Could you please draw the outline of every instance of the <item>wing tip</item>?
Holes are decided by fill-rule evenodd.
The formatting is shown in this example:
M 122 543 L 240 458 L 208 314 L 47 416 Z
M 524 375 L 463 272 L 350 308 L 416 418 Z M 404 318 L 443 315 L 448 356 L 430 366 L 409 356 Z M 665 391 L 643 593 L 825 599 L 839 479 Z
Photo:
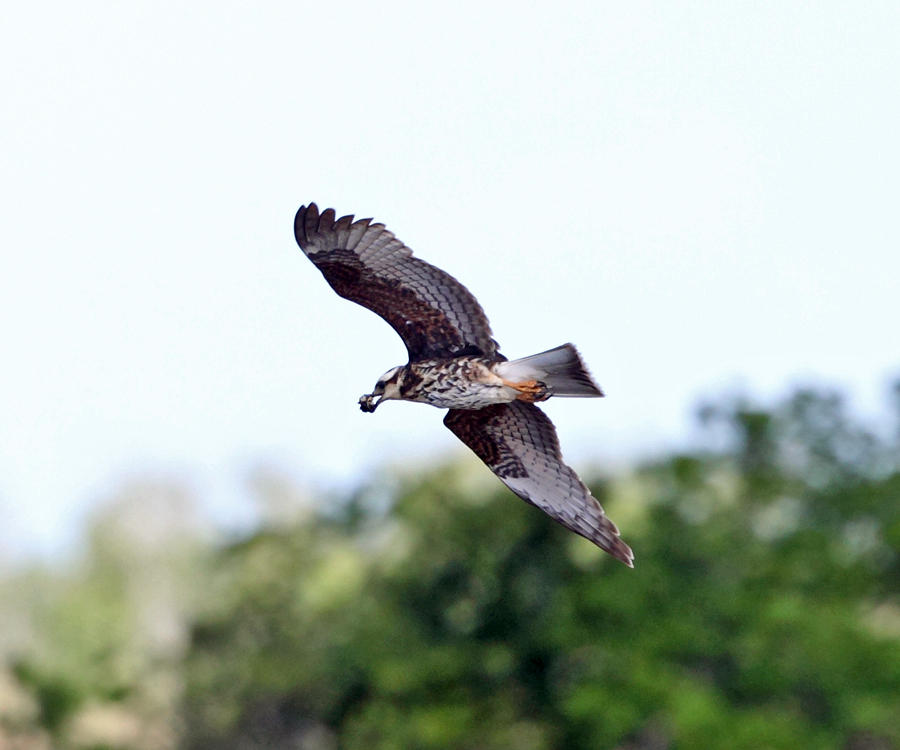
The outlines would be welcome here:
M 602 517 L 608 525 L 606 531 L 611 533 L 605 534 L 600 534 L 588 538 L 604 551 L 630 568 L 634 568 L 634 554 L 632 549 L 625 541 L 621 539 L 619 530 L 615 523 L 610 519 L 601 508 Z
M 609 551 L 612 556 L 620 561 L 629 568 L 634 569 L 634 555 L 629 545 L 619 540 L 621 544 L 621 549 L 611 550 Z
M 311 202 L 307 205 L 302 205 L 295 214 L 294 225 L 294 232 L 297 243 L 302 248 L 309 244 L 309 230 L 314 229 L 318 226 L 319 212 L 316 202 Z
M 337 218 L 335 209 L 328 208 L 320 212 L 316 202 L 311 202 L 300 207 L 295 215 L 294 224 L 294 231 L 296 240 L 301 249 L 307 252 L 320 236 L 333 234 L 337 237 L 344 235 L 349 238 L 349 232 L 354 229 L 363 230 L 368 227 L 372 219 L 364 219 L 353 222 L 355 217 L 351 214 Z
M 589 535 L 581 533 L 588 539 L 603 551 L 630 568 L 634 569 L 634 554 L 632 549 L 625 541 L 620 538 L 618 530 L 613 522 L 612 523 L 604 513 L 603 518 L 609 523 L 609 527 L 603 532 Z

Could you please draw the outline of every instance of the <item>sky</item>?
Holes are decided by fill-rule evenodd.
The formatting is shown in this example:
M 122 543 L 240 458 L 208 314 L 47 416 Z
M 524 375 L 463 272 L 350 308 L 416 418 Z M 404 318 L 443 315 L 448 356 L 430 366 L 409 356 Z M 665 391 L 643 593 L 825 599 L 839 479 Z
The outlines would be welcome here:
M 556 400 L 545 406 L 575 467 L 618 465 L 689 440 L 697 400 L 740 390 L 771 400 L 797 384 L 822 383 L 847 390 L 856 409 L 877 419 L 890 379 L 900 373 L 900 145 L 900 44 L 900 5 L 893 3 L 499 3 L 77 3 L 48 2 L 11 5 L 0 28 L 0 196 L 3 208 L 0 280 L 0 556 L 51 554 L 71 543 L 94 508 L 135 476 L 174 476 L 196 488 L 221 524 L 238 523 L 248 512 L 241 487 L 253 466 L 271 465 L 313 488 L 348 488 L 384 468 L 464 454 L 429 406 L 393 402 L 366 416 L 355 403 L 383 371 L 406 360 L 401 340 L 376 316 L 337 297 L 293 242 L 292 216 L 303 202 L 382 221 L 422 258 L 454 274 L 480 299 L 505 354 L 513 358 L 574 341 L 609 396 L 602 401 Z

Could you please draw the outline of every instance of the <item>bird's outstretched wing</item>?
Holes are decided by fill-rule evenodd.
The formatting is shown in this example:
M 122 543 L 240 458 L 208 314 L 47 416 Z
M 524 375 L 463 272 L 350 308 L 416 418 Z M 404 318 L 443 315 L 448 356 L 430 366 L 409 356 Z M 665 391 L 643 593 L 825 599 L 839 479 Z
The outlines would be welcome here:
M 627 565 L 633 568 L 633 552 L 620 538 L 618 528 L 605 514 L 603 509 L 574 471 L 562 461 L 556 431 L 550 419 L 534 404 L 516 401 L 475 410 L 449 410 L 443 423 L 460 439 L 518 496 L 542 510 L 559 523 L 588 539 Z
M 381 224 L 347 215 L 336 220 L 333 208 L 320 213 L 313 203 L 298 210 L 295 219 L 295 236 L 298 244 L 338 294 L 377 313 L 397 331 L 408 349 L 410 361 L 470 354 L 497 357 L 498 346 L 492 338 L 489 323 L 479 303 L 466 288 L 449 274 L 412 256 L 412 251 Z

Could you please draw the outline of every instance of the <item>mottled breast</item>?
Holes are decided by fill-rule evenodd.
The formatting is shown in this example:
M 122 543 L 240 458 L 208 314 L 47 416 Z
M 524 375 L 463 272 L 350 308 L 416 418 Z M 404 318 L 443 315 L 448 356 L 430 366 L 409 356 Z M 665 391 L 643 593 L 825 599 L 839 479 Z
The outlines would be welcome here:
M 489 370 L 490 361 L 479 357 L 460 357 L 449 360 L 434 360 L 411 364 L 410 369 L 411 382 L 419 380 L 415 387 L 404 393 L 404 398 L 430 404 L 440 408 L 476 409 L 499 403 L 505 403 L 515 399 L 517 393 L 504 386 L 502 379 Z

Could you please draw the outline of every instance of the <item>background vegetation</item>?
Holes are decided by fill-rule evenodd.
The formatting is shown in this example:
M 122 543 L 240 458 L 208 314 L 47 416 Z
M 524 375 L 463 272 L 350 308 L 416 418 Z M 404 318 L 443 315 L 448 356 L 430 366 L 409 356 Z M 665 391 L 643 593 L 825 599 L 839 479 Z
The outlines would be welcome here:
M 223 540 L 209 532 L 190 492 L 176 483 L 146 482 L 126 487 L 93 521 L 82 558 L 70 565 L 8 568 L 0 581 L 0 748 L 302 748 L 639 749 L 692 748 L 844 748 L 855 750 L 900 748 L 900 382 L 891 408 L 893 431 L 871 431 L 849 416 L 836 393 L 800 391 L 768 410 L 734 399 L 700 409 L 704 449 L 661 457 L 628 471 L 593 474 L 591 486 L 636 551 L 636 570 L 629 570 L 512 496 L 473 459 L 380 478 L 348 498 L 309 498 L 276 474 L 261 472 L 251 482 L 267 520 L 246 538 Z

